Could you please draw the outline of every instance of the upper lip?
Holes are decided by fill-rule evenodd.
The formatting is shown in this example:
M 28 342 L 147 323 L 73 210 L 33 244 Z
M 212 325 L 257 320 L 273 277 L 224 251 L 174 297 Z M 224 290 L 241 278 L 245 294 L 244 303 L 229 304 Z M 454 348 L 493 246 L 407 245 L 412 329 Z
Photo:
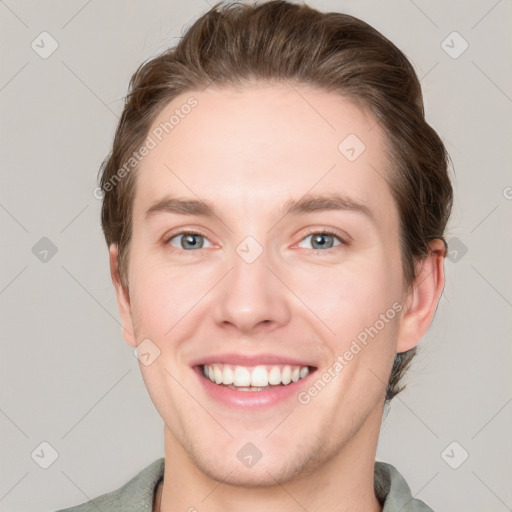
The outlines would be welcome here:
M 281 365 L 304 366 L 314 367 L 311 363 L 306 361 L 279 355 L 267 353 L 257 354 L 229 353 L 224 354 L 216 354 L 199 358 L 191 362 L 191 366 L 215 364 L 216 363 L 221 363 L 244 366 L 273 365 L 271 364 Z

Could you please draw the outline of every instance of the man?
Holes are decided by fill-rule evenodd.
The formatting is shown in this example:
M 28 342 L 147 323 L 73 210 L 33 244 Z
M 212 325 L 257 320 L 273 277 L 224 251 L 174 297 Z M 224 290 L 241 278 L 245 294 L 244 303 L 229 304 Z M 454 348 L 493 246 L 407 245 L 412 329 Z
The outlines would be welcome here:
M 424 119 L 420 85 L 408 60 L 392 43 L 363 21 L 338 13 L 325 14 L 303 5 L 273 1 L 255 5 L 216 5 L 189 29 L 178 45 L 143 65 L 135 72 L 111 153 L 102 165 L 101 186 L 104 192 L 102 224 L 110 254 L 110 263 L 126 342 L 138 350 L 141 371 L 153 403 L 164 421 L 165 457 L 154 462 L 120 489 L 67 511 L 110 510 L 201 511 L 259 510 L 306 511 L 429 511 L 428 505 L 412 497 L 406 482 L 392 465 L 374 461 L 384 406 L 403 388 L 399 384 L 417 346 L 431 324 L 444 285 L 445 227 L 451 211 L 452 190 L 447 171 L 447 155 L 441 140 Z

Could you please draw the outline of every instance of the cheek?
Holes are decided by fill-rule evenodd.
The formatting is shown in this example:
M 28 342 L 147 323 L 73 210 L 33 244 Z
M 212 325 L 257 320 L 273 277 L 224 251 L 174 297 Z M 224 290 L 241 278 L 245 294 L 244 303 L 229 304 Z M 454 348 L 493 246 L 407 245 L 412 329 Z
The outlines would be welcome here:
M 160 340 L 168 340 L 172 335 L 174 326 L 178 326 L 183 329 L 194 315 L 201 310 L 201 299 L 212 285 L 214 281 L 214 277 L 208 269 L 197 267 L 190 267 L 173 268 L 159 262 L 153 263 L 150 258 L 133 259 L 133 283 L 131 287 L 131 298 L 132 314 L 138 327 L 140 336 L 153 338 L 158 345 Z
M 318 292 L 313 295 L 313 303 L 322 310 L 335 324 L 350 325 L 355 325 L 361 322 L 366 323 L 373 322 L 400 297 L 400 283 L 394 276 L 394 272 L 376 257 L 374 261 L 363 261 L 359 264 L 341 267 L 337 270 L 333 270 L 321 277 L 321 286 L 315 287 Z
M 155 268 L 147 264 L 138 266 L 135 260 L 133 264 L 134 271 L 132 275 L 131 286 L 131 304 L 132 314 L 138 327 L 141 336 L 150 337 L 155 337 L 160 336 L 172 326 L 174 313 L 176 304 L 176 290 L 183 288 L 179 282 L 174 281 L 172 287 L 169 279 L 166 279 L 164 275 L 158 273 Z
M 310 307 L 329 327 L 333 336 L 328 336 L 331 351 L 338 356 L 347 353 L 347 357 L 357 361 L 349 365 L 354 367 L 367 362 L 369 358 L 387 365 L 393 354 L 401 305 L 401 274 L 381 257 L 375 257 L 359 265 L 348 266 L 330 274 L 331 278 L 324 277 L 318 290 L 322 289 L 323 293 L 313 293 Z

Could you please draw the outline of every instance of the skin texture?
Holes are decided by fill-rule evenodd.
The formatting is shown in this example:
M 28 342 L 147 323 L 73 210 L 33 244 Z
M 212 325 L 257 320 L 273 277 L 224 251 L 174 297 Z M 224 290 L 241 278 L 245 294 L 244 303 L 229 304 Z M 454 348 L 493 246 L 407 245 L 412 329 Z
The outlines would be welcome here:
M 139 365 L 153 403 L 163 419 L 166 463 L 164 481 L 155 509 L 165 511 L 191 509 L 214 511 L 298 510 L 381 511 L 373 490 L 373 471 L 386 387 L 395 354 L 415 347 L 429 327 L 444 285 L 443 244 L 438 240 L 432 243 L 432 255 L 419 263 L 415 287 L 404 287 L 399 246 L 398 212 L 385 179 L 387 164 L 384 135 L 372 115 L 339 95 L 301 85 L 257 84 L 238 89 L 209 87 L 203 91 L 190 91 L 174 99 L 160 114 L 153 126 L 165 121 L 193 95 L 199 104 L 143 159 L 137 178 L 128 272 L 129 291 L 121 288 L 117 267 L 117 248 L 111 245 L 110 262 L 126 342 L 133 347 L 148 337 L 161 353 L 150 365 Z M 193 359 L 231 351 L 252 354 L 270 353 L 311 362 L 320 377 L 364 329 L 370 327 L 398 301 L 403 309 L 307 404 L 300 404 L 295 396 L 266 410 L 241 411 L 218 403 L 207 396 L 191 366 Z M 300 199 L 304 194 L 336 193 L 347 196 L 371 209 L 373 220 L 356 211 L 323 211 L 282 217 L 279 210 L 288 199 Z M 217 210 L 217 218 L 161 213 L 145 218 L 146 209 L 166 195 L 210 201 Z M 354 161 L 349 161 L 337 147 L 350 134 L 356 134 L 367 149 Z M 249 234 L 260 244 L 263 253 L 249 265 L 235 250 Z M 236 454 L 247 442 L 254 443 L 263 456 L 251 469 L 243 466 Z M 327 248 L 319 247 L 309 235 L 327 228 L 344 239 L 326 238 Z M 185 229 L 201 234 L 195 241 L 204 246 L 190 249 L 179 232 Z

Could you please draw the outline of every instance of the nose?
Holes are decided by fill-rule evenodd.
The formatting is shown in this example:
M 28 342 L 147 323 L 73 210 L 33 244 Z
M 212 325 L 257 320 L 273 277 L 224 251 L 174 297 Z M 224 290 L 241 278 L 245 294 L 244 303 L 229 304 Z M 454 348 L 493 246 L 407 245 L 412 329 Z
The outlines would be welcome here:
M 225 329 L 229 328 L 245 335 L 255 334 L 259 332 L 268 332 L 289 322 L 291 313 L 290 306 L 293 294 L 284 283 L 277 270 L 264 251 L 252 262 L 235 252 L 231 260 L 231 270 L 216 288 L 216 296 L 213 311 L 215 323 Z

